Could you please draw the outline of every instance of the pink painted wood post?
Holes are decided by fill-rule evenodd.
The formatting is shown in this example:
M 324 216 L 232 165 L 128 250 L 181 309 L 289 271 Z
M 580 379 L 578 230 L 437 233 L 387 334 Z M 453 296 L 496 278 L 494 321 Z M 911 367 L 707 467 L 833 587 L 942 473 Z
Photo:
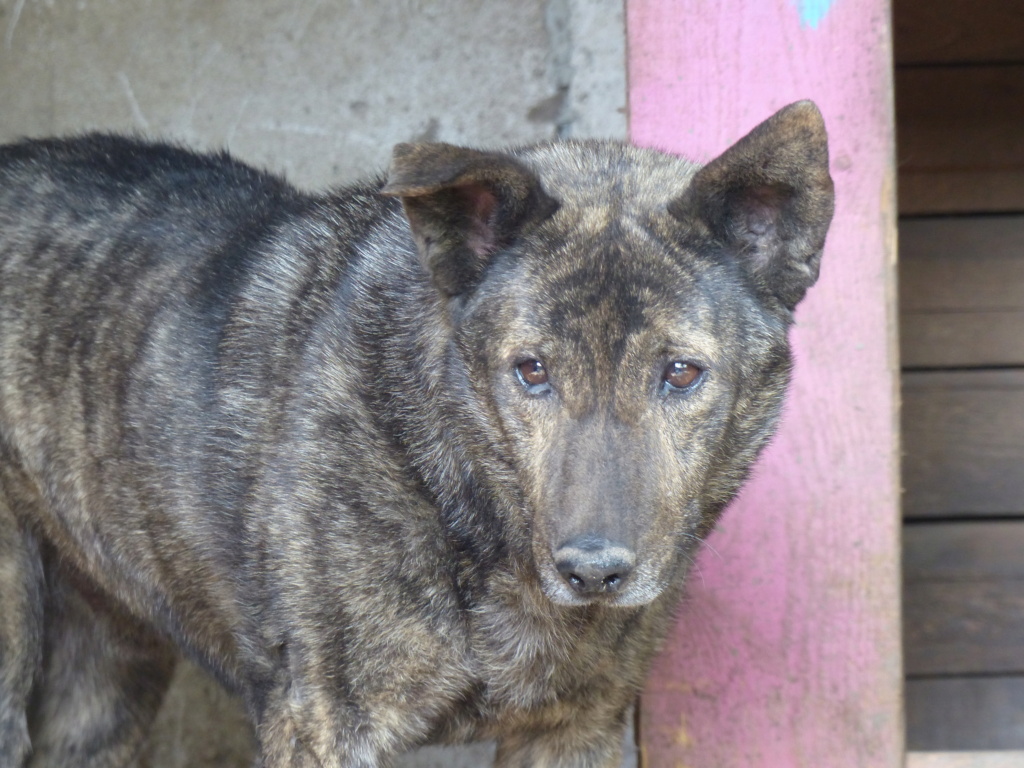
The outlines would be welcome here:
M 775 110 L 797 99 L 812 98 L 822 109 L 829 131 L 838 207 L 825 252 L 821 278 L 798 311 L 793 337 L 798 367 L 781 430 L 740 499 L 728 512 L 699 560 L 677 628 L 651 678 L 641 706 L 641 741 L 647 768 L 893 768 L 903 762 L 899 615 L 898 450 L 893 292 L 895 244 L 892 90 L 888 0 L 627 0 L 631 133 L 635 143 L 671 150 L 701 161 L 710 159 Z

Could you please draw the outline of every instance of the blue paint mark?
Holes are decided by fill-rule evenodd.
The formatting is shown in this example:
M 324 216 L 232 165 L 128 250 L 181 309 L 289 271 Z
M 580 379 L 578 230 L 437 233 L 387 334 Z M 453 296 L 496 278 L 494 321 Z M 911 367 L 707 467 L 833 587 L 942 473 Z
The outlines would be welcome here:
M 836 0 L 795 0 L 800 14 L 802 24 L 815 30 L 824 18 Z

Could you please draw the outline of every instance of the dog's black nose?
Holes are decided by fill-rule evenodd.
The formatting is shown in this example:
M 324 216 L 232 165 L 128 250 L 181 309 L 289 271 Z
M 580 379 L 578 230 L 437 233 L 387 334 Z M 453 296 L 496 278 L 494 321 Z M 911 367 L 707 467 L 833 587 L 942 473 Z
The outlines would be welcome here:
M 563 543 L 554 554 L 556 568 L 572 589 L 581 596 L 592 596 L 602 594 L 613 594 L 623 589 L 635 565 L 635 554 L 632 550 L 599 537 L 582 536 Z

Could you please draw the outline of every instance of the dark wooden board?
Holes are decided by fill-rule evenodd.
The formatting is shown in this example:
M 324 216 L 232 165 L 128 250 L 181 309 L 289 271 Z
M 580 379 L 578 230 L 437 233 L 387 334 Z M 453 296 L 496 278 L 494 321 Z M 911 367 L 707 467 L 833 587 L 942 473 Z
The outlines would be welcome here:
M 904 526 L 903 534 L 904 554 L 903 570 L 905 583 L 963 583 L 998 580 L 1024 580 L 1024 519 L 954 522 L 946 523 L 926 522 Z
M 990 371 L 912 372 L 903 374 L 903 406 L 902 410 L 904 515 L 909 518 L 1019 514 L 1024 512 L 1024 371 L 1011 369 Z
M 1024 66 L 980 66 L 976 67 L 913 67 L 897 69 L 895 76 L 900 214 L 1024 211 Z
M 905 668 L 908 675 L 1024 673 L 1024 520 L 957 523 L 931 523 L 906 526 L 904 532 L 904 611 Z
M 899 226 L 899 284 L 901 358 L 904 368 L 972 367 L 1024 365 L 1024 216 L 1010 215 L 902 219 Z
M 894 53 L 897 64 L 970 63 L 1020 61 L 1024 60 L 1024 18 L 1019 0 L 909 0 L 894 0 L 892 7 L 894 27 Z
M 904 592 L 904 630 L 906 670 L 908 674 L 980 673 L 998 672 L 1024 673 L 1024 581 L 984 581 L 969 583 L 919 583 L 906 585 Z
M 991 750 L 1024 748 L 1024 678 L 1015 676 L 991 677 L 913 678 L 907 681 L 906 695 L 907 747 L 912 750 Z
M 904 368 L 949 368 L 1024 365 L 1024 311 L 1009 312 L 941 313 L 906 313 L 901 316 L 900 329 L 901 361 Z
M 1007 215 L 1003 216 L 967 216 L 904 218 L 899 222 L 900 308 L 903 312 L 941 311 L 968 311 L 1024 309 L 1024 216 Z

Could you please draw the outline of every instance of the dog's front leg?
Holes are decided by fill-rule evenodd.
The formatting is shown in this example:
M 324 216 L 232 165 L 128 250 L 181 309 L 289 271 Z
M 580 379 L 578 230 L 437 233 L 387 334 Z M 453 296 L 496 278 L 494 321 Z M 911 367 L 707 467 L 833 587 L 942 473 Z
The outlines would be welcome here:
M 135 765 L 161 704 L 177 659 L 169 642 L 112 604 L 103 603 L 97 595 L 86 596 L 74 584 L 76 577 L 63 569 L 48 563 L 45 637 L 46 657 L 33 699 L 34 722 L 32 768 L 121 768 Z
M 258 754 L 254 768 L 387 768 L 392 765 L 394 754 L 400 751 L 394 734 L 381 723 L 359 715 L 359 707 L 339 705 L 327 696 L 299 697 L 283 693 L 272 702 L 257 726 Z
M 625 731 L 622 725 L 612 725 L 598 732 L 590 729 L 564 728 L 527 736 L 501 739 L 498 744 L 495 768 L 620 768 L 622 761 L 622 747 Z
M 35 537 L 21 527 L 4 498 L 0 486 L 0 765 L 15 768 L 22 765 L 30 750 L 27 716 L 28 701 L 35 681 L 40 670 L 42 657 L 43 577 L 39 547 Z

